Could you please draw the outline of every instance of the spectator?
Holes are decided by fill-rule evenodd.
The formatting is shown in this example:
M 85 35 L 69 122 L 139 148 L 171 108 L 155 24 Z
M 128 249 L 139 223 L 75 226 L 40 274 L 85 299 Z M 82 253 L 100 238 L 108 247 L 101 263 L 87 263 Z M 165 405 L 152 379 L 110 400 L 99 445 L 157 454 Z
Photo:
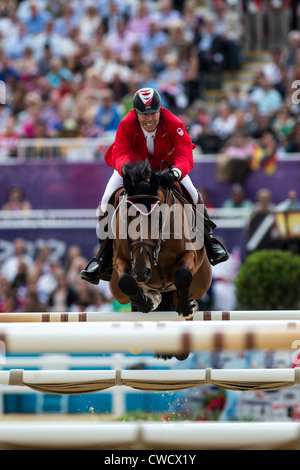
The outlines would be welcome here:
M 31 75 L 36 73 L 38 70 L 38 64 L 35 58 L 34 59 L 33 50 L 28 46 L 24 48 L 23 52 L 22 57 L 17 60 L 16 59 L 15 65 L 19 74 L 20 74 L 21 78 L 24 82 L 29 80 Z
M 248 110 L 249 105 L 247 95 L 244 93 L 239 85 L 234 85 L 236 86 L 233 86 L 231 91 L 227 99 L 228 99 L 228 103 L 231 107 L 232 109 L 245 111 Z
M 0 147 L 1 155 L 7 157 L 16 157 L 17 153 L 20 136 L 19 132 L 17 131 L 16 124 L 14 116 L 8 116 L 4 127 L 3 132 L 0 132 Z
M 155 49 L 155 54 L 154 58 L 150 63 L 152 69 L 155 77 L 156 77 L 166 69 L 166 59 L 168 52 L 168 48 L 166 44 L 160 44 L 162 45 L 157 45 Z
M 255 197 L 256 201 L 253 208 L 253 214 L 256 213 L 264 214 L 272 212 L 275 208 L 275 204 L 272 201 L 273 197 L 272 196 L 272 192 L 267 188 L 260 188 L 256 193 Z
M 300 31 L 296 30 L 289 31 L 288 38 L 287 51 L 285 60 L 285 64 L 287 68 L 288 77 L 289 75 L 290 77 L 290 72 L 292 69 L 295 63 L 297 52 L 299 50 L 300 46 Z
M 169 106 L 169 109 L 173 110 L 186 108 L 188 104 L 188 99 L 185 93 L 185 90 L 183 84 L 183 74 L 179 66 L 178 58 L 176 54 L 171 54 L 166 57 L 166 69 L 158 74 L 158 82 L 159 88 L 162 93 L 167 101 Z
M 33 44 L 34 40 L 33 36 L 29 34 L 26 27 L 24 23 L 20 22 L 19 21 L 16 31 L 14 32 L 11 31 L 5 35 L 2 43 L 5 54 L 11 59 L 15 60 L 16 59 L 20 59 L 23 55 L 24 49 L 28 47 L 33 48 Z
M 102 103 L 99 107 L 96 114 L 95 119 L 95 124 L 105 131 L 116 131 L 120 122 L 121 118 L 119 113 L 118 108 L 114 100 L 113 94 L 111 90 L 108 89 L 102 92 Z
M 195 100 L 199 98 L 200 91 L 199 68 L 199 60 L 197 52 L 192 43 L 187 41 L 184 41 L 178 44 L 178 61 L 179 67 L 182 73 L 182 82 L 186 96 L 187 96 L 189 105 L 192 105 Z
M 106 42 L 105 29 L 103 23 L 101 22 L 97 28 L 93 36 L 89 42 L 90 51 L 93 62 L 93 66 L 94 65 L 96 60 L 100 57 L 101 57 L 101 52 L 105 47 Z
M 262 136 L 259 140 L 259 144 L 254 151 L 250 164 L 250 168 L 254 171 L 261 169 L 268 174 L 272 174 L 276 171 L 277 167 L 277 144 L 276 139 L 272 131 L 265 131 Z
M 215 20 L 211 17 L 206 17 L 200 39 L 197 45 L 199 57 L 200 69 L 201 73 L 205 72 L 212 73 L 221 73 L 224 68 L 224 57 L 222 53 L 222 40 L 216 32 Z
M 197 36 L 199 28 L 203 23 L 203 18 L 199 12 L 197 2 L 196 0 L 186 0 L 183 5 L 182 19 L 186 29 L 187 33 L 192 39 L 193 43 Z
M 139 42 L 142 48 L 143 56 L 148 63 L 150 63 L 156 60 L 157 48 L 160 48 L 168 43 L 168 36 L 165 32 L 160 30 L 155 22 L 152 18 L 149 23 L 149 28 L 148 32 L 146 32 L 139 38 Z
M 267 0 L 266 5 L 267 18 L 268 26 L 268 45 L 269 49 L 273 49 L 275 47 L 285 47 L 287 39 L 291 17 L 290 0 Z
M 20 211 L 27 211 L 32 209 L 32 205 L 31 204 L 25 197 L 25 195 L 23 189 L 19 186 L 12 186 L 9 191 L 6 202 L 4 204 L 1 209 L 2 210 L 7 210 L 12 211 L 16 210 Z
M 250 200 L 245 197 L 245 193 L 244 189 L 240 184 L 236 183 L 232 186 L 231 191 L 230 198 L 226 200 L 225 201 L 222 206 L 224 208 L 244 208 L 251 209 L 253 208 L 253 204 Z
M 92 2 L 87 2 L 85 12 L 82 18 L 80 19 L 78 27 L 79 29 L 79 37 L 80 41 L 84 43 L 89 41 L 94 35 L 97 29 L 101 23 L 101 18 L 95 6 Z
M 108 302 L 103 292 L 99 290 L 95 290 L 93 293 L 92 298 L 92 304 L 87 307 L 86 310 L 88 312 L 112 312 L 113 308 L 112 303 Z
M 140 35 L 148 34 L 150 29 L 151 16 L 150 16 L 147 4 L 143 1 L 138 4 L 136 13 L 132 15 L 132 16 L 129 20 L 127 26 L 127 30 L 133 33 Z
M 275 48 L 271 51 L 272 57 L 271 61 L 266 64 L 262 67 L 262 71 L 265 77 L 269 80 L 272 85 L 280 94 L 284 98 L 286 94 L 286 89 L 287 85 L 286 80 L 286 69 L 284 61 L 283 50 L 280 48 Z
M 212 310 L 219 311 L 234 311 L 236 308 L 236 297 L 234 281 L 239 269 L 241 262 L 241 257 L 240 252 L 238 248 L 234 248 L 230 254 L 227 267 L 220 264 L 213 267 L 212 294 L 213 303 L 212 304 Z
M 42 121 L 45 122 L 47 135 L 53 137 L 57 136 L 60 129 L 62 125 L 60 113 L 60 107 L 61 103 L 59 90 L 55 89 L 52 89 L 48 99 L 45 105 L 41 111 L 40 116 Z
M 279 110 L 281 106 L 282 102 L 282 98 L 280 94 L 272 85 L 269 79 L 263 74 L 259 78 L 259 83 L 258 87 L 253 90 L 250 95 L 250 100 L 256 103 L 260 114 L 265 115 L 273 116 L 275 112 Z
M 6 106 L 2 105 L 1 107 L 0 105 L 0 133 L 4 132 L 6 124 L 8 119 L 11 115 L 11 111 L 8 106 Z
M 243 0 L 243 4 L 245 17 L 245 46 L 246 50 L 253 51 L 258 50 L 262 50 L 263 48 L 264 12 L 264 7 L 263 0 Z
M 24 21 L 26 27 L 29 34 L 36 34 L 40 33 L 44 30 L 47 23 L 53 16 L 47 11 L 39 8 L 37 3 L 32 2 L 28 2 L 29 4 L 29 12 Z
M 151 15 L 152 17 L 152 21 L 153 21 L 157 24 L 159 29 L 168 32 L 168 30 L 172 25 L 175 21 L 180 20 L 180 16 L 179 12 L 172 7 L 172 1 L 170 0 L 161 0 L 158 6 L 158 10 Z
M 116 32 L 112 32 L 108 34 L 106 38 L 107 44 L 110 48 L 113 54 L 118 54 L 124 62 L 128 61 L 130 57 L 130 52 L 132 44 L 136 42 L 136 34 L 132 32 L 127 30 L 127 22 L 123 19 L 119 19 L 117 23 L 117 28 Z
M 285 146 L 288 141 L 288 139 L 292 132 L 294 128 L 296 123 L 296 119 L 293 115 L 287 103 L 283 103 L 279 111 L 275 114 L 274 118 L 271 123 L 271 127 L 276 135 L 279 141 L 283 142 Z
M 49 311 L 49 310 L 45 304 L 39 300 L 38 292 L 37 289 L 33 288 L 28 290 L 26 294 L 24 306 L 22 310 L 22 311 L 26 313 L 27 311 L 28 313 L 35 312 L 44 312 Z
M 241 56 L 241 49 L 244 32 L 243 23 L 239 13 L 236 9 L 236 4 L 227 2 L 223 0 L 213 0 L 213 9 L 215 17 L 215 30 L 217 34 L 222 40 L 221 50 L 223 54 L 225 62 L 224 66 L 226 70 L 237 70 L 240 68 Z
M 78 258 L 82 256 L 82 251 L 80 246 L 76 244 L 72 244 L 67 248 L 65 264 L 65 269 L 67 273 L 71 267 L 73 263 L 73 260 Z
M 289 136 L 287 143 L 286 141 L 285 151 L 289 153 L 296 153 L 300 152 L 300 122 L 296 122 L 294 127 L 290 135 Z
M 17 275 L 19 267 L 19 263 L 24 262 L 27 266 L 29 273 L 33 268 L 33 259 L 27 252 L 27 248 L 25 240 L 21 238 L 17 238 L 14 242 L 13 247 L 14 251 L 12 255 L 11 255 L 3 262 L 1 270 L 1 274 L 11 283 L 14 281 Z
M 130 68 L 127 65 L 122 59 L 119 53 L 113 54 L 111 49 L 109 45 L 105 44 L 102 50 L 102 55 L 95 60 L 94 67 L 99 73 L 103 82 L 107 84 L 111 82 L 117 72 L 120 76 L 121 80 L 127 82 L 131 74 Z
M 54 20 L 49 20 L 46 25 L 44 29 L 36 35 L 34 39 L 34 44 L 35 56 L 39 61 L 42 57 L 46 43 L 50 47 L 52 52 L 55 57 L 61 57 L 66 58 L 75 53 L 76 47 L 71 37 L 64 37 L 55 32 L 54 27 Z
M 2 52 L 0 55 L 0 80 L 8 85 L 12 79 L 18 82 L 20 81 L 21 77 L 14 63 Z
M 70 286 L 67 277 L 67 272 L 62 268 L 60 267 L 55 270 L 55 276 L 57 284 L 55 288 L 48 298 L 48 306 L 52 312 L 68 312 L 71 307 L 77 300 L 78 296 L 74 288 Z
M 36 136 L 37 128 L 37 124 L 40 118 L 40 114 L 42 107 L 42 103 L 41 99 L 39 95 L 35 93 L 28 93 L 26 96 L 26 106 L 25 110 L 21 113 L 19 113 L 19 120 L 18 125 L 20 129 L 20 133 L 22 137 L 33 138 Z
M 250 171 L 249 162 L 251 161 L 255 147 L 253 141 L 240 132 L 236 132 L 226 143 L 218 155 L 217 166 L 217 179 L 220 181 L 225 181 L 233 183 L 238 183 L 242 184 Z
M 50 69 L 46 77 L 49 82 L 53 88 L 59 87 L 61 81 L 59 73 L 60 71 L 63 67 L 63 62 L 61 58 L 59 57 L 53 57 L 50 62 Z
M 78 15 L 75 14 L 74 9 L 71 4 L 65 4 L 64 6 L 63 4 L 63 9 L 62 16 L 60 16 L 54 19 L 54 25 L 53 29 L 55 33 L 67 38 L 70 37 L 71 33 L 73 29 L 78 27 L 79 26 L 79 22 Z
M 235 114 L 229 105 L 227 99 L 220 101 L 217 107 L 216 114 L 211 124 L 211 128 L 213 133 L 219 138 L 221 142 L 225 143 L 228 138 L 232 136 L 235 129 L 237 119 Z
M 13 289 L 9 289 L 8 292 L 1 298 L 0 296 L 0 311 L 1 313 L 5 313 L 18 312 L 22 310 L 22 306 L 20 306 L 18 300 L 16 291 Z
M 86 312 L 89 307 L 93 304 L 94 298 L 95 289 L 91 286 L 81 282 L 77 289 L 77 293 L 76 298 L 72 304 L 69 308 L 69 311 L 74 312 Z
M 126 12 L 125 2 L 113 0 L 109 0 L 107 3 L 106 11 L 102 11 L 101 15 L 103 19 L 103 23 L 106 33 L 108 36 L 116 34 L 118 31 L 118 24 L 120 20 L 123 24 L 127 24 L 128 19 L 127 10 Z
M 272 194 L 270 190 L 266 188 L 262 188 L 257 191 L 255 197 L 256 201 L 248 221 L 246 232 L 247 237 L 246 252 L 247 255 L 255 251 L 260 250 L 274 248 L 274 243 L 277 232 L 274 217 L 269 215 L 272 214 L 275 208 L 275 206 L 272 201 Z M 261 231 L 260 236 L 257 236 L 261 227 L 263 227 L 263 231 Z

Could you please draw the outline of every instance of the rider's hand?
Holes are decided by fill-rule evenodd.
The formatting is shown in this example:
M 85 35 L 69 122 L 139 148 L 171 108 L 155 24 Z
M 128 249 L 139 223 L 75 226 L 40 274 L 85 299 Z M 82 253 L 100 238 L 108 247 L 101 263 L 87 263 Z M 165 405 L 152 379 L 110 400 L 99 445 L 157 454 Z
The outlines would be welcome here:
M 160 175 L 160 185 L 164 188 L 170 188 L 172 187 L 174 182 L 178 180 L 178 175 L 177 177 L 173 170 L 171 170 L 167 172 Z

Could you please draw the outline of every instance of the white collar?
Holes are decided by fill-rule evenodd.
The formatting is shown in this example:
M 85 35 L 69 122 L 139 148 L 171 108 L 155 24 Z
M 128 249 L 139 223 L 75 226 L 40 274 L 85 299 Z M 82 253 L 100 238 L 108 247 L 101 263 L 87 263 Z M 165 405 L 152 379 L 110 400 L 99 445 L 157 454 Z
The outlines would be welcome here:
M 147 131 L 141 126 L 143 132 L 146 138 L 149 137 L 150 137 L 154 138 L 156 134 L 157 128 L 152 132 L 149 132 Z

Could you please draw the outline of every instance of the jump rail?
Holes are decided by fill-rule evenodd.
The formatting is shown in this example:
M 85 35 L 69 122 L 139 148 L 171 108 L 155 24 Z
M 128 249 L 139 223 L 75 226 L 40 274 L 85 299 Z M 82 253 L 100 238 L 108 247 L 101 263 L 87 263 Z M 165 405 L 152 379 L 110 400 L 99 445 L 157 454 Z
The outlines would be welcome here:
M 158 352 L 162 354 L 175 353 L 183 353 L 202 350 L 211 351 L 231 350 L 236 351 L 255 349 L 263 350 L 270 349 L 285 349 L 296 348 L 300 338 L 300 321 L 296 320 L 286 321 L 282 320 L 266 321 L 233 321 L 228 322 L 218 321 L 204 322 L 190 321 L 182 322 L 118 322 L 60 323 L 43 323 L 39 324 L 27 323 L 4 323 L 0 325 L 0 339 L 5 345 L 5 349 L 7 353 L 62 352 L 105 352 L 128 351 L 133 354 L 139 354 L 143 351 Z
M 141 422 L 135 423 L 121 422 L 73 422 L 69 423 L 55 422 L 17 422 L 1 421 L 0 426 L 0 449 L 40 449 L 73 450 L 121 449 L 183 450 L 300 450 L 300 423 L 216 423 L 182 422 L 178 423 L 166 422 Z M 151 455 L 151 464 L 157 463 L 155 455 Z M 186 459 L 189 456 L 181 456 Z M 186 464 L 191 462 L 186 460 Z
M 252 369 L 248 370 L 240 369 L 223 370 L 206 368 L 202 370 L 118 370 L 79 371 L 67 370 L 31 371 L 20 369 L 12 369 L 8 371 L 0 371 L 0 384 L 18 386 L 25 386 L 36 391 L 47 393 L 72 395 L 102 391 L 112 387 L 122 385 L 145 391 L 171 391 L 182 390 L 203 385 L 214 385 L 222 388 L 240 391 L 251 390 L 269 391 L 289 387 L 300 383 L 300 368 L 286 369 Z
M 40 312 L 22 313 L 0 313 L 0 323 L 37 322 L 47 323 L 48 322 L 91 322 L 134 321 L 186 321 L 175 312 L 153 312 L 149 313 L 135 312 L 125 312 L 121 313 L 115 312 L 49 312 L 44 313 Z M 197 311 L 193 316 L 193 320 L 198 321 L 241 320 L 300 320 L 300 310 L 296 310 L 266 311 L 263 310 L 259 311 Z

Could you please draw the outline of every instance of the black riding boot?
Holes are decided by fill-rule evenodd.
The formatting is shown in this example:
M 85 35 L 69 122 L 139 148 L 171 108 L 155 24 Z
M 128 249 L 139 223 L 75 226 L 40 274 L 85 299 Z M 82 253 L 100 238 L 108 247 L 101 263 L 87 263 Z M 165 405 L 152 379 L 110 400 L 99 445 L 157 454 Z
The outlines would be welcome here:
M 226 249 L 221 242 L 212 236 L 212 228 L 215 228 L 217 226 L 209 218 L 209 216 L 206 207 L 204 207 L 204 228 L 205 230 L 204 241 L 208 258 L 211 265 L 216 265 L 229 259 L 229 255 Z
M 99 239 L 100 247 L 100 251 L 104 242 L 106 245 L 100 257 L 98 259 L 98 255 L 90 260 L 88 264 L 85 269 L 81 271 L 81 279 L 96 285 L 98 284 L 100 280 L 110 281 L 111 279 L 113 268 L 112 264 L 113 256 L 113 240 L 107 239 L 103 241 Z M 88 269 L 90 265 L 95 262 L 96 264 L 92 268 Z

